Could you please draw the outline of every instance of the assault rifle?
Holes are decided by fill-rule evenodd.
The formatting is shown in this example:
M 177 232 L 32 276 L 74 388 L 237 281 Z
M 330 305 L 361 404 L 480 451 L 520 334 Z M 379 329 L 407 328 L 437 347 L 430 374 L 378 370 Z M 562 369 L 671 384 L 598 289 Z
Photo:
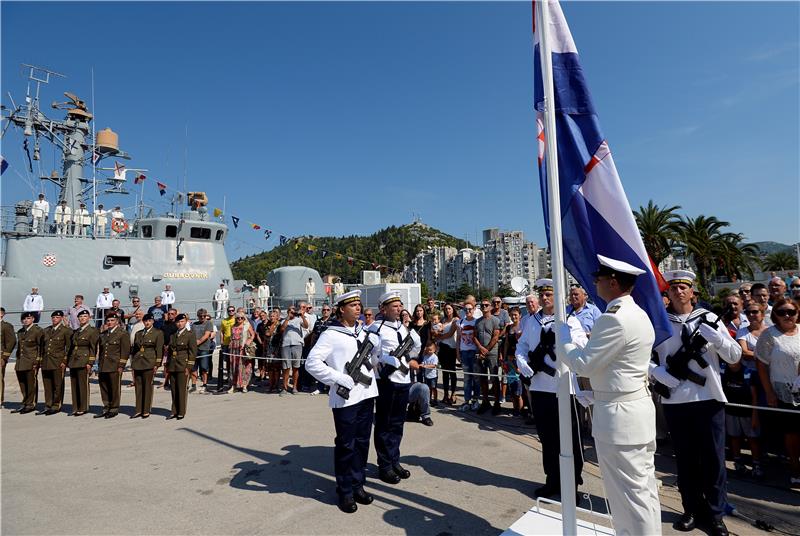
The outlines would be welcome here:
M 554 362 L 556 360 L 555 351 L 555 332 L 552 330 L 541 330 L 540 341 L 534 350 L 528 352 L 528 356 L 531 369 L 536 373 L 543 372 L 550 376 L 555 376 L 556 370 L 545 361 L 545 356 L 549 355 Z
M 352 360 L 345 364 L 345 373 L 351 377 L 355 383 L 361 383 L 366 386 L 371 386 L 373 377 L 360 371 L 362 366 L 366 366 L 368 370 L 372 370 L 372 366 L 370 360 L 370 354 L 374 346 L 368 336 L 363 342 L 359 344 L 358 349 Z M 338 384 L 336 393 L 345 400 L 349 399 L 350 390 Z
M 713 322 L 708 321 L 704 315 L 690 335 L 686 336 L 682 334 L 682 345 L 676 352 L 666 358 L 666 371 L 678 380 L 688 380 L 703 387 L 706 382 L 705 376 L 697 373 L 689 368 L 690 361 L 695 361 L 703 370 L 709 366 L 703 355 L 707 350 L 707 341 L 699 332 L 700 325 L 704 323 L 716 329 L 719 321 Z M 653 389 L 664 398 L 670 398 L 670 391 L 667 386 L 656 381 Z
M 385 379 L 397 370 L 404 374 L 407 374 L 409 370 L 407 366 L 402 362 L 402 358 L 406 356 L 413 346 L 414 342 L 410 332 L 403 340 L 389 355 L 396 358 L 400 361 L 400 365 L 397 367 L 384 363 L 381 369 L 381 377 Z

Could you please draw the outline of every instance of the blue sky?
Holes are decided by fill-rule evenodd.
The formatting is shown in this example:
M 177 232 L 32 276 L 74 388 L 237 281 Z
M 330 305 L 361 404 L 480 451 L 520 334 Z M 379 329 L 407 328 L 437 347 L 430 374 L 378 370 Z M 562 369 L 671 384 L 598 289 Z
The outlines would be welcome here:
M 10 90 L 19 103 L 26 90 L 19 63 L 40 64 L 70 76 L 44 89 L 45 104 L 69 90 L 90 101 L 90 69 L 94 67 L 96 128 L 112 127 L 119 135 L 121 146 L 135 157 L 128 166 L 149 168 L 144 201 L 165 209 L 154 181 L 182 188 L 185 152 L 190 189 L 208 191 L 212 206 L 221 207 L 225 195 L 228 213 L 274 230 L 270 242 L 244 225 L 232 233 L 227 248 L 232 259 L 277 245 L 277 236 L 367 234 L 389 225 L 410 222 L 413 213 L 445 232 L 477 242 L 483 228 L 522 229 L 533 242 L 545 243 L 536 166 L 530 3 L 491 3 L 47 3 L 2 2 L 2 70 L 3 104 Z M 636 208 L 651 199 L 661 205 L 682 205 L 685 215 L 714 214 L 751 239 L 792 243 L 800 239 L 799 191 L 800 3 L 629 3 L 571 2 L 563 4 L 603 126 L 632 207 Z M 18 133 L 5 137 L 1 151 L 12 167 L 2 179 L 2 205 L 32 195 Z M 53 168 L 54 152 L 43 150 L 42 169 L 46 174 Z M 133 207 L 134 195 L 107 201 Z M 62 22 L 84 20 L 86 34 Z

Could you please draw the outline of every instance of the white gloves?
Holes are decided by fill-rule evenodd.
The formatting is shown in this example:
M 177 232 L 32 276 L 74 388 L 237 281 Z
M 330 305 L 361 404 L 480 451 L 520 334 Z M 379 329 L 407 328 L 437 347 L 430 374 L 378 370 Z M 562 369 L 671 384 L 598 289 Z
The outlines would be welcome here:
M 669 374 L 663 365 L 653 368 L 649 373 L 660 383 L 665 385 L 671 389 L 678 387 L 681 381 Z
M 343 373 L 339 373 L 339 375 L 336 380 L 336 384 L 346 389 L 351 390 L 354 388 L 355 384 L 354 380 L 348 375 Z
M 517 358 L 517 366 L 521 374 L 526 377 L 532 377 L 535 373 L 524 359 Z
M 593 391 L 587 390 L 581 390 L 576 393 L 576 399 L 583 407 L 588 409 L 590 405 L 594 404 Z
M 720 348 L 723 344 L 723 337 L 717 329 L 705 323 L 700 323 L 698 330 L 699 332 L 706 340 L 717 348 Z
M 557 331 L 556 330 L 557 340 L 558 344 L 562 345 L 573 342 L 572 341 L 571 329 L 568 323 L 564 322 L 563 323 L 559 322 L 556 327 Z

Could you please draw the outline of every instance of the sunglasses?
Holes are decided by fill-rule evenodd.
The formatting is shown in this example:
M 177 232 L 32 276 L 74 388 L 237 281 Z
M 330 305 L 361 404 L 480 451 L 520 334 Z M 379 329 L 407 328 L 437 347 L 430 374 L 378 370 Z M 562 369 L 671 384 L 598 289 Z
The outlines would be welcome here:
M 469 312 L 473 311 L 473 308 L 469 307 L 471 308 L 465 308 L 463 309 L 467 312 Z
M 791 287 L 789 288 L 796 289 L 800 289 L 800 285 L 791 285 Z
M 753 315 L 761 313 L 761 310 L 759 309 L 754 309 L 752 310 L 748 310 L 744 313 L 749 316 L 749 315 Z
M 240 317 L 236 317 L 237 320 L 245 320 L 245 317 L 244 317 L 238 316 Z
M 783 317 L 793 317 L 797 315 L 797 310 L 792 308 L 786 308 L 784 309 L 780 309 L 775 311 L 776 316 Z
M 372 313 L 368 313 L 368 314 L 363 315 L 366 317 L 372 317 L 373 315 Z
M 483 303 L 482 302 L 481 307 L 486 308 L 484 307 L 489 307 L 492 305 L 488 303 Z

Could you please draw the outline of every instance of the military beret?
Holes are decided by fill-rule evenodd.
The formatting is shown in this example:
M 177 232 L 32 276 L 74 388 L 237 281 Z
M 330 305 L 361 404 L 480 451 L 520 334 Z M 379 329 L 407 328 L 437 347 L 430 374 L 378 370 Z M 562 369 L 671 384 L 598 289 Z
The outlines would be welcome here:
M 152 314 L 148 313 L 143 315 L 142 320 L 145 321 L 150 320 L 154 320 L 154 316 Z
M 29 318 L 35 318 L 35 314 L 33 312 L 27 311 L 28 312 L 23 312 L 21 315 L 21 319 Z
M 58 310 L 56 310 L 51 313 L 51 318 L 54 317 L 62 317 L 64 316 L 62 311 Z
M 176 322 L 182 320 L 188 320 L 188 318 L 186 314 L 180 313 L 182 314 L 178 314 L 175 319 Z
M 86 315 L 87 316 L 91 315 L 90 314 L 90 312 L 86 309 L 84 309 L 77 313 L 77 315 L 78 317 Z

